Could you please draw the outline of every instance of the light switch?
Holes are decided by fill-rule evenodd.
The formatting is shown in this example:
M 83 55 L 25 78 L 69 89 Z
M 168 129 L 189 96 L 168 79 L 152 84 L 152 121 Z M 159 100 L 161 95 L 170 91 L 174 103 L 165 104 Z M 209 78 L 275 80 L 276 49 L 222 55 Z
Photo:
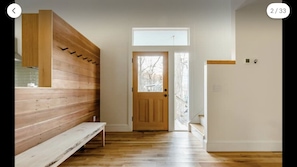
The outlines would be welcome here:
M 250 63 L 250 59 L 248 58 L 246 58 L 245 61 L 246 64 L 249 64 Z

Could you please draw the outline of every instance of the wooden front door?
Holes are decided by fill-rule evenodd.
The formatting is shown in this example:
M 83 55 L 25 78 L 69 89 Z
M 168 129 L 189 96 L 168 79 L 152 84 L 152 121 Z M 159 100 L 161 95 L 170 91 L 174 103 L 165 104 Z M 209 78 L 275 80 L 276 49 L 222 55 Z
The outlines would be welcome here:
M 168 130 L 168 52 L 133 52 L 133 131 L 158 130 Z

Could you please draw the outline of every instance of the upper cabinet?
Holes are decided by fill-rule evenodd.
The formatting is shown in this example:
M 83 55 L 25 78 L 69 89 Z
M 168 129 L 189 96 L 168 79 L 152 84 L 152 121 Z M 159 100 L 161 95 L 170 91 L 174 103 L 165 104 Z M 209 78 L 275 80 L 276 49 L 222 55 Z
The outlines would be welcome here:
M 22 14 L 22 66 L 25 67 L 38 67 L 38 14 L 34 14 L 36 13 L 32 14 Z

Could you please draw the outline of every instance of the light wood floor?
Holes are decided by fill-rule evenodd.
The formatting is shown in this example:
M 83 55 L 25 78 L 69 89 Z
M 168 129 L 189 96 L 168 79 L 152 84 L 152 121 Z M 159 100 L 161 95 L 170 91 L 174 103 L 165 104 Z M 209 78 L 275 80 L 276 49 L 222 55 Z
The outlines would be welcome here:
M 119 133 L 113 132 L 106 132 L 106 147 L 101 147 L 100 137 L 95 138 L 87 144 L 83 150 L 81 150 L 74 154 L 61 164 L 60 167 L 140 167 L 282 167 L 282 152 L 246 152 L 212 153 L 208 153 L 204 150 L 200 141 L 189 132 L 123 132 Z

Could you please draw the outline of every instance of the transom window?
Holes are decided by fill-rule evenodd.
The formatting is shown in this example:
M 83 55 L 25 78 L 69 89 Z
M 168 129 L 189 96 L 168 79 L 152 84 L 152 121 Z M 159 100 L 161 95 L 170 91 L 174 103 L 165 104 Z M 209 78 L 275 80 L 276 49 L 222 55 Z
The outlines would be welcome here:
M 133 34 L 132 41 L 132 45 L 135 46 L 188 46 L 189 44 L 189 28 L 133 28 L 132 31 L 132 36 Z

